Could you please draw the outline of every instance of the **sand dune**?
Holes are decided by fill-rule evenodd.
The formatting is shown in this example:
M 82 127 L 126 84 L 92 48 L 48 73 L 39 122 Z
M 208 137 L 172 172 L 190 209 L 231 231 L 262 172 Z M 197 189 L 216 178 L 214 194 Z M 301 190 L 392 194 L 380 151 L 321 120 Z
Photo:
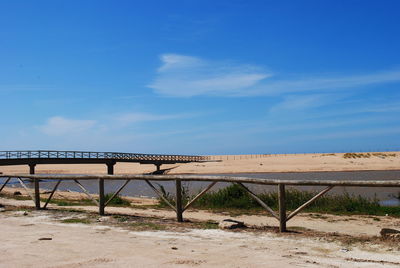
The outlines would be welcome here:
M 349 155 L 357 158 L 345 158 L 343 153 L 327 154 L 298 154 L 276 155 L 228 155 L 210 156 L 211 160 L 216 162 L 192 163 L 168 165 L 162 165 L 162 169 L 173 168 L 168 174 L 188 174 L 233 173 L 279 172 L 299 172 L 322 171 L 344 171 L 367 170 L 396 170 L 400 169 L 400 152 L 388 152 L 386 153 L 366 153 Z M 54 165 L 37 165 L 36 170 L 37 173 L 54 173 L 77 174 L 96 174 L 106 173 L 106 166 L 101 164 L 61 165 L 56 164 Z M 116 163 L 115 170 L 115 174 L 140 174 L 155 171 L 155 165 L 143 165 L 136 163 Z M 0 172 L 7 173 L 26 173 L 29 171 L 28 166 L 0 166 Z

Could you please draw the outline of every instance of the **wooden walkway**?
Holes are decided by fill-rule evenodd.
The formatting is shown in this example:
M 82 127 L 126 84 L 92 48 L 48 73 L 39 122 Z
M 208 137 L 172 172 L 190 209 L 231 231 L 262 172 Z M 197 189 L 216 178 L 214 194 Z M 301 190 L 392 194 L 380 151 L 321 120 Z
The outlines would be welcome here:
M 145 181 L 150 188 L 176 212 L 177 219 L 178 223 L 183 221 L 183 213 L 187 209 L 218 182 L 226 182 L 238 184 L 244 189 L 270 214 L 279 221 L 279 228 L 281 232 L 287 232 L 286 223 L 310 204 L 322 196 L 336 186 L 371 187 L 400 187 L 400 180 L 369 181 L 321 180 L 276 180 L 257 178 L 241 177 L 219 176 L 176 175 L 50 175 L 4 174 L 0 176 L 5 181 L 0 188 L 0 192 L 12 178 L 17 178 L 21 184 L 28 192 L 35 204 L 36 209 L 45 209 L 49 203 L 60 183 L 65 180 L 72 180 L 76 182 L 83 191 L 99 208 L 99 214 L 104 215 L 106 207 L 113 198 L 117 196 L 130 181 L 137 180 Z M 287 185 L 308 186 L 326 186 L 326 188 L 298 208 L 288 214 L 286 210 L 286 192 L 285 188 Z M 279 208 L 277 213 L 255 195 L 245 184 L 272 185 L 276 185 L 279 196 Z M 208 186 L 184 206 L 182 202 L 182 181 L 206 181 L 211 183 Z M 175 205 L 171 203 L 164 194 L 153 185 L 153 181 L 174 181 L 176 186 L 175 199 Z M 40 196 L 40 181 L 49 179 L 58 181 L 43 206 L 41 205 Z M 125 181 L 117 191 L 111 196 L 109 200 L 105 200 L 104 191 L 104 180 L 123 180 Z M 80 182 L 83 180 L 98 180 L 99 186 L 99 200 L 96 200 L 84 187 Z M 24 183 L 22 179 L 29 179 L 33 180 L 34 186 L 34 192 L 32 195 Z
M 133 162 L 143 164 L 151 164 L 156 165 L 158 171 L 162 164 L 170 164 L 208 161 L 210 158 L 203 156 L 179 155 L 145 154 L 133 153 L 103 152 L 71 151 L 44 151 L 40 150 L 38 151 L 0 151 L 0 166 L 11 165 L 29 165 L 30 169 L 30 174 L 35 174 L 35 165 L 40 164 L 106 164 L 108 169 L 108 174 L 113 174 L 114 170 L 113 167 L 118 162 Z

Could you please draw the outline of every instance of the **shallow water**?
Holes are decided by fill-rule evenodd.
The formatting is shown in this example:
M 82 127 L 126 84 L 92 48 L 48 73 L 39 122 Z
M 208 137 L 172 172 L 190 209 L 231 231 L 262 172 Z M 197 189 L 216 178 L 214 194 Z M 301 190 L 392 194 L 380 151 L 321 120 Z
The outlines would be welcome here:
M 268 179 L 301 180 L 359 180 L 363 181 L 378 180 L 400 180 L 400 170 L 394 171 L 366 171 L 344 172 L 318 172 L 296 173 L 253 173 L 231 174 L 207 174 L 210 175 L 222 175 L 248 177 Z M 328 194 L 338 194 L 347 193 L 380 200 L 382 205 L 393 206 L 400 205 L 400 201 L 396 198 L 400 195 L 400 187 L 335 187 Z M 156 197 L 156 195 L 144 181 L 131 181 L 124 189 L 120 195 L 133 196 L 137 196 Z M 210 182 L 182 182 L 183 186 L 191 194 L 197 193 L 207 186 Z M 59 186 L 58 190 L 67 190 L 81 192 L 82 190 L 73 181 L 64 181 Z M 116 191 L 125 181 L 105 181 L 105 192 L 107 193 Z M 276 190 L 277 186 L 257 185 L 249 185 L 250 189 L 257 193 L 272 191 Z M 98 182 L 93 180 L 81 182 L 90 193 L 98 193 Z M 326 186 L 298 186 L 294 187 L 290 186 L 286 188 L 294 188 L 309 191 L 316 191 L 324 189 Z M 173 182 L 154 182 L 157 188 L 157 184 L 161 185 L 169 192 L 173 195 L 175 190 Z M 40 183 L 40 187 L 49 190 L 53 188 L 55 181 L 44 181 Z M 227 186 L 230 183 L 217 183 L 211 190 L 216 190 Z M 12 180 L 12 185 L 20 186 L 16 180 Z M 32 187 L 31 183 L 27 182 L 27 186 Z

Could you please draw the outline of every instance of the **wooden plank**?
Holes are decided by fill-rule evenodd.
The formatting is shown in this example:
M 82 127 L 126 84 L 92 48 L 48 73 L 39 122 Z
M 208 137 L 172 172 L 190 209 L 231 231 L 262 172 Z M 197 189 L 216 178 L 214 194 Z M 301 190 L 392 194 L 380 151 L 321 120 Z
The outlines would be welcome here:
M 177 221 L 179 222 L 183 222 L 183 217 L 182 200 L 182 188 L 180 179 L 175 181 L 176 187 L 176 207 Z
M 130 181 L 131 180 L 126 180 L 124 184 L 116 191 L 104 205 L 106 207 L 112 199 L 116 197 L 124 188 Z
M 213 182 L 210 184 L 202 191 L 187 204 L 186 205 L 183 209 L 183 212 L 187 209 L 196 201 L 208 191 L 218 182 Z
M 163 199 L 163 201 L 175 211 L 176 211 L 176 207 L 172 205 L 164 195 L 158 190 L 157 190 L 151 182 L 147 180 L 145 180 L 145 181 L 158 196 L 162 199 Z
M 279 230 L 281 232 L 285 232 L 287 231 L 286 224 L 286 195 L 285 186 L 284 184 L 280 184 L 278 185 L 279 193 L 278 191 L 279 197 L 279 223 L 280 221 Z
M 239 185 L 248 192 L 250 196 L 254 199 L 265 209 L 274 217 L 279 220 L 279 218 L 273 210 L 266 204 L 255 194 L 251 191 L 246 186 L 241 183 L 236 183 Z
M 268 179 L 260 178 L 240 177 L 220 176 L 186 175 L 54 175 L 42 174 L 38 175 L 20 174 L 2 174 L 0 177 L 21 177 L 25 178 L 54 179 L 73 180 L 77 179 L 82 180 L 102 179 L 109 180 L 125 180 L 129 179 L 134 180 L 170 181 L 178 179 L 182 181 L 201 181 L 234 182 L 265 185 L 276 185 L 281 184 L 290 185 L 313 186 L 348 186 L 371 187 L 400 187 L 400 180 L 387 180 L 365 181 L 335 180 L 290 180 Z
M 54 194 L 62 180 L 58 180 L 51 193 L 46 201 L 44 207 L 43 205 L 43 209 L 46 209 Z
M 290 212 L 289 216 L 288 216 L 286 221 L 288 221 L 300 212 L 305 208 L 311 204 L 313 202 L 329 191 L 333 188 L 334 188 L 334 186 L 330 186 L 328 187 L 316 195 L 308 201 L 295 210 L 291 213 Z
M 8 177 L 3 185 L 1 186 L 0 191 L 0 193 L 3 189 L 11 179 L 11 177 Z
M 99 205 L 98 201 L 91 196 L 91 195 L 80 182 L 76 179 L 74 179 L 74 180 L 83 191 L 89 198 L 90 199 L 98 206 L 99 206 Z

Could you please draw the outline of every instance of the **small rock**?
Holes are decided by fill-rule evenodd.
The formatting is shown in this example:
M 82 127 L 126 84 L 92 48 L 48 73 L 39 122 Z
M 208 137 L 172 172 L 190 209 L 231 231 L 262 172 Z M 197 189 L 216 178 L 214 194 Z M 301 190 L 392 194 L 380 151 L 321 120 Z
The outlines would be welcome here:
M 52 240 L 52 238 L 44 237 L 42 238 L 37 239 L 39 240 Z
M 381 229 L 380 233 L 383 238 L 396 239 L 400 239 L 400 230 L 392 229 L 388 228 L 384 228 L 382 229 Z
M 96 220 L 99 222 L 106 222 L 110 220 L 110 217 L 108 216 L 102 216 L 104 217 L 100 217 Z
M 243 228 L 247 227 L 244 224 L 244 222 L 242 222 L 230 219 L 226 219 L 222 221 L 218 225 L 220 229 L 230 229 Z
M 3 207 L 0 207 L 0 212 L 5 212 L 7 210 Z
M 176 247 L 171 247 L 172 250 L 178 250 L 178 248 Z
M 15 214 L 18 215 L 23 216 L 27 216 L 28 214 L 28 212 L 26 211 L 16 211 Z
M 15 191 L 13 194 L 14 196 L 18 196 L 23 194 L 19 191 Z

